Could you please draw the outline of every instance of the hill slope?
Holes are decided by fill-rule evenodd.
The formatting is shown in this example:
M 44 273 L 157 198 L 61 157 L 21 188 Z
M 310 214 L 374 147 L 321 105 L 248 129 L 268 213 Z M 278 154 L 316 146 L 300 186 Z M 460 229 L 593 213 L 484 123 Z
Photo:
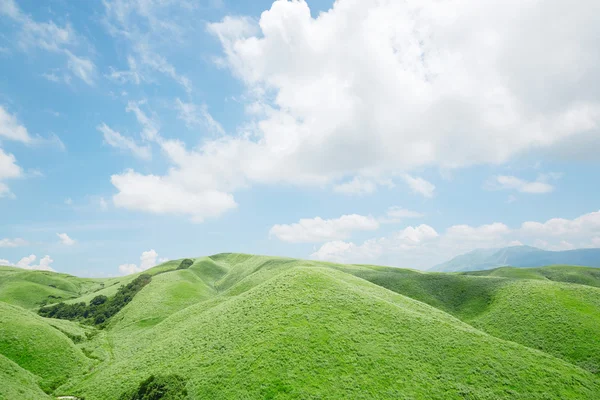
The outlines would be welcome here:
M 44 319 L 19 307 L 0 302 L 0 354 L 9 359 L 23 369 L 40 378 L 40 387 L 46 391 L 50 392 L 68 380 L 84 372 L 91 364 L 90 360 L 82 353 L 66 335 L 51 325 Z
M 69 321 L 41 319 L 24 309 L 6 304 L 4 326 L 11 326 L 9 333 L 0 331 L 0 341 L 18 335 L 24 338 L 32 319 L 61 337 L 59 348 L 48 351 L 26 337 L 31 354 L 71 354 L 73 371 L 68 371 L 62 385 L 53 391 L 54 395 L 74 395 L 91 399 L 117 399 L 151 376 L 176 375 L 185 385 L 189 399 L 270 398 L 442 399 L 555 398 L 590 399 L 600 397 L 598 373 L 600 342 L 596 326 L 600 326 L 600 290 L 592 268 L 541 268 L 523 276 L 511 268 L 488 272 L 489 276 L 430 273 L 384 267 L 340 264 L 240 254 L 224 254 L 196 259 L 187 270 L 176 270 L 177 260 L 148 271 L 155 276 L 102 330 L 78 325 Z M 27 379 L 30 385 L 40 382 L 49 391 L 48 382 L 54 382 L 44 369 L 21 362 L 11 381 Z M 70 301 L 90 300 L 95 294 L 117 292 L 112 286 Z M 0 349 L 0 354 L 17 359 L 10 345 Z M 121 285 L 131 281 L 135 276 L 117 278 Z M 556 281 L 586 281 L 590 286 Z M 90 355 L 79 363 L 77 353 Z M 68 337 L 82 338 L 73 343 Z
M 444 263 L 432 267 L 429 271 L 446 272 L 454 272 L 482 270 L 505 266 L 522 267 L 538 267 L 550 265 L 576 265 L 600 268 L 600 249 L 581 249 L 562 251 L 547 251 L 528 246 L 514 246 L 500 249 L 478 249 L 473 251 L 456 257 Z
M 49 304 L 70 299 L 77 298 L 86 293 L 102 289 L 105 285 L 110 286 L 111 279 L 97 279 L 81 278 L 69 275 L 46 271 L 25 270 L 20 268 L 0 266 L 0 301 L 30 309 L 37 308 L 43 304 Z

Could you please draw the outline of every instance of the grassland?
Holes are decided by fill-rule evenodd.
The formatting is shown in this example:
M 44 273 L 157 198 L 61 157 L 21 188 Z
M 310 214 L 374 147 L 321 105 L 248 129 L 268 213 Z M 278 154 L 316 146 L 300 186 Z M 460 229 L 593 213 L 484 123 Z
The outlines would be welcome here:
M 0 389 L 0 397 L 13 398 L 22 385 L 21 398 L 43 399 L 47 394 L 81 396 L 87 400 L 116 399 L 150 377 L 174 374 L 184 380 L 189 399 L 280 399 L 287 398 L 320 399 L 350 398 L 355 399 L 600 399 L 600 279 L 592 269 L 566 266 L 517 270 L 510 268 L 463 274 L 425 273 L 411 270 L 361 265 L 347 265 L 239 254 L 223 254 L 195 259 L 189 269 L 177 270 L 178 260 L 148 270 L 154 277 L 102 330 L 68 321 L 44 319 L 27 310 L 44 301 L 43 296 L 0 291 L 0 363 L 4 370 L 0 378 L 11 383 Z M 137 275 L 107 280 L 87 280 L 58 274 L 29 272 L 17 279 L 18 271 L 0 269 L 0 289 L 10 279 L 10 285 L 49 284 L 48 277 L 63 282 L 63 287 L 53 283 L 72 302 L 87 301 L 99 294 L 114 295 L 119 285 L 131 282 Z

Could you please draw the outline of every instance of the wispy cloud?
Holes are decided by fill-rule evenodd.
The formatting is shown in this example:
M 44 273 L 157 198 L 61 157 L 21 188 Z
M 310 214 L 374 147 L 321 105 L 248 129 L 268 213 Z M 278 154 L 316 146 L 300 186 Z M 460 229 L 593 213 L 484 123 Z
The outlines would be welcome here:
M 485 187 L 489 190 L 514 190 L 522 193 L 535 194 L 543 194 L 552 192 L 556 188 L 551 184 L 547 182 L 550 180 L 555 180 L 561 177 L 561 174 L 542 174 L 534 181 L 529 181 L 513 176 L 501 175 L 495 176 L 486 182 Z
M 146 2 L 123 0 L 107 0 L 103 2 L 105 9 L 104 24 L 110 34 L 123 40 L 130 45 L 127 61 L 128 69 L 111 68 L 109 78 L 121 83 L 128 83 L 138 84 L 152 81 L 151 72 L 156 72 L 170 78 L 181 86 L 187 93 L 191 93 L 193 89 L 191 80 L 185 75 L 180 73 L 161 51 L 161 47 L 170 47 L 180 45 L 185 31 L 191 30 L 194 25 L 188 20 L 191 15 L 190 11 L 197 7 L 199 3 L 190 1 L 168 2 L 150 0 Z
M 151 148 L 147 145 L 138 145 L 133 139 L 126 137 L 115 131 L 105 124 L 103 123 L 96 128 L 103 134 L 105 143 L 113 147 L 123 150 L 129 151 L 136 157 L 146 160 L 150 160 L 152 157 Z
M 425 197 L 429 198 L 433 197 L 435 190 L 435 185 L 428 181 L 422 178 L 418 177 L 414 177 L 408 174 L 402 174 L 401 177 L 409 187 L 412 192 L 419 194 Z
M 29 243 L 25 240 L 21 238 L 9 239 L 11 238 L 3 238 L 5 239 L 0 239 L 0 248 L 9 248 L 20 247 L 28 245 Z
M 208 107 L 204 104 L 199 105 L 184 102 L 177 98 L 176 101 L 176 107 L 178 111 L 178 118 L 184 121 L 189 128 L 199 127 L 203 127 L 210 133 L 218 135 L 225 135 L 225 131 L 220 123 L 214 119 L 208 111 Z
M 379 223 L 374 217 L 354 214 L 350 215 L 344 215 L 335 219 L 324 219 L 317 217 L 310 219 L 300 219 L 297 223 L 289 224 L 275 225 L 269 230 L 269 235 L 274 236 L 283 241 L 293 243 L 316 243 L 330 240 L 345 239 L 354 231 L 367 231 L 379 229 Z
M 67 60 L 67 67 L 73 75 L 79 78 L 89 85 L 94 84 L 95 69 L 95 65 L 90 59 L 73 54 L 73 50 L 81 44 L 82 40 L 77 34 L 69 23 L 62 26 L 57 25 L 54 21 L 42 22 L 36 21 L 22 11 L 13 0 L 3 0 L 0 6 L 0 16 L 4 16 L 10 18 L 20 26 L 20 31 L 17 41 L 21 49 L 25 51 L 35 48 L 41 49 L 50 52 L 63 54 Z M 45 78 L 55 81 L 53 75 L 49 75 Z
M 69 246 L 73 246 L 76 242 L 76 241 L 69 237 L 67 233 L 57 233 L 56 235 L 59 237 L 60 241 L 63 245 Z

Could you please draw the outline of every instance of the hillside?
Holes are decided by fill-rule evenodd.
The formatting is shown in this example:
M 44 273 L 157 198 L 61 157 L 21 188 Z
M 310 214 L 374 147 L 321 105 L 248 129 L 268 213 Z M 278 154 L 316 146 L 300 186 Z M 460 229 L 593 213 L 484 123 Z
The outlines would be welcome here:
M 23 340 L 32 355 L 39 355 L 35 365 L 19 361 L 12 346 L 0 347 L 0 353 L 13 362 L 9 388 L 18 387 L 17 381 L 26 383 L 32 394 L 23 398 L 44 398 L 39 387 L 55 395 L 72 395 L 93 399 L 114 399 L 136 390 L 141 382 L 154 375 L 185 386 L 187 399 L 271 398 L 492 399 L 504 398 L 539 399 L 565 398 L 584 399 L 600 397 L 600 335 L 600 291 L 595 270 L 589 268 L 551 267 L 522 277 L 509 267 L 485 276 L 430 273 L 385 267 L 339 264 L 239 254 L 224 254 L 196 259 L 188 269 L 177 270 L 178 260 L 148 270 L 153 278 L 102 330 L 70 321 L 41 318 L 18 306 L 3 305 L 3 324 L 11 330 L 0 330 L 0 341 L 28 334 L 32 326 L 56 337 L 56 349 L 48 350 L 32 339 Z M 57 372 L 44 355 L 62 353 L 71 358 L 70 370 Z M 70 302 L 92 298 L 99 293 L 110 294 L 111 289 L 99 287 Z M 49 385 L 55 375 L 64 379 L 58 388 Z M 122 284 L 133 281 L 135 275 L 117 279 Z M 0 398 L 14 393 L 0 387 Z
M 432 267 L 429 271 L 444 272 L 458 272 L 484 270 L 505 266 L 520 267 L 520 268 L 537 267 L 552 265 L 569 265 L 584 266 L 600 268 L 600 249 L 580 249 L 561 251 L 548 251 L 529 246 L 513 246 L 499 249 L 477 249 L 465 254 L 456 257 L 444 263 Z
M 0 354 L 10 360 L 21 368 L 39 378 L 39 386 L 46 391 L 50 392 L 70 379 L 87 371 L 91 362 L 73 342 L 68 336 L 39 316 L 15 306 L 0 302 Z M 69 321 L 61 321 L 62 325 L 69 324 Z
M 12 267 L 0 266 L 0 301 L 30 309 L 37 308 L 43 304 L 49 304 L 70 299 L 78 298 L 86 293 L 95 291 L 112 284 L 113 279 L 97 279 L 81 278 L 65 274 L 45 271 L 33 271 Z

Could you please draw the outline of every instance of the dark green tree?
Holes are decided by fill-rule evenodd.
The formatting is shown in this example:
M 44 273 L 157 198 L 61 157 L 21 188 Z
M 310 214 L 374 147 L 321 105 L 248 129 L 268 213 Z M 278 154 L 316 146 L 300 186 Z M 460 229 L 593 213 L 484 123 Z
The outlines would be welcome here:
M 194 261 L 190 259 L 183 259 L 177 269 L 180 270 L 189 268 L 192 264 L 193 266 Z
M 178 375 L 173 375 L 159 376 L 151 375 L 150 377 L 140 383 L 137 389 L 123 393 L 118 400 L 181 400 L 187 398 L 187 389 L 185 388 L 186 382 L 184 378 Z

